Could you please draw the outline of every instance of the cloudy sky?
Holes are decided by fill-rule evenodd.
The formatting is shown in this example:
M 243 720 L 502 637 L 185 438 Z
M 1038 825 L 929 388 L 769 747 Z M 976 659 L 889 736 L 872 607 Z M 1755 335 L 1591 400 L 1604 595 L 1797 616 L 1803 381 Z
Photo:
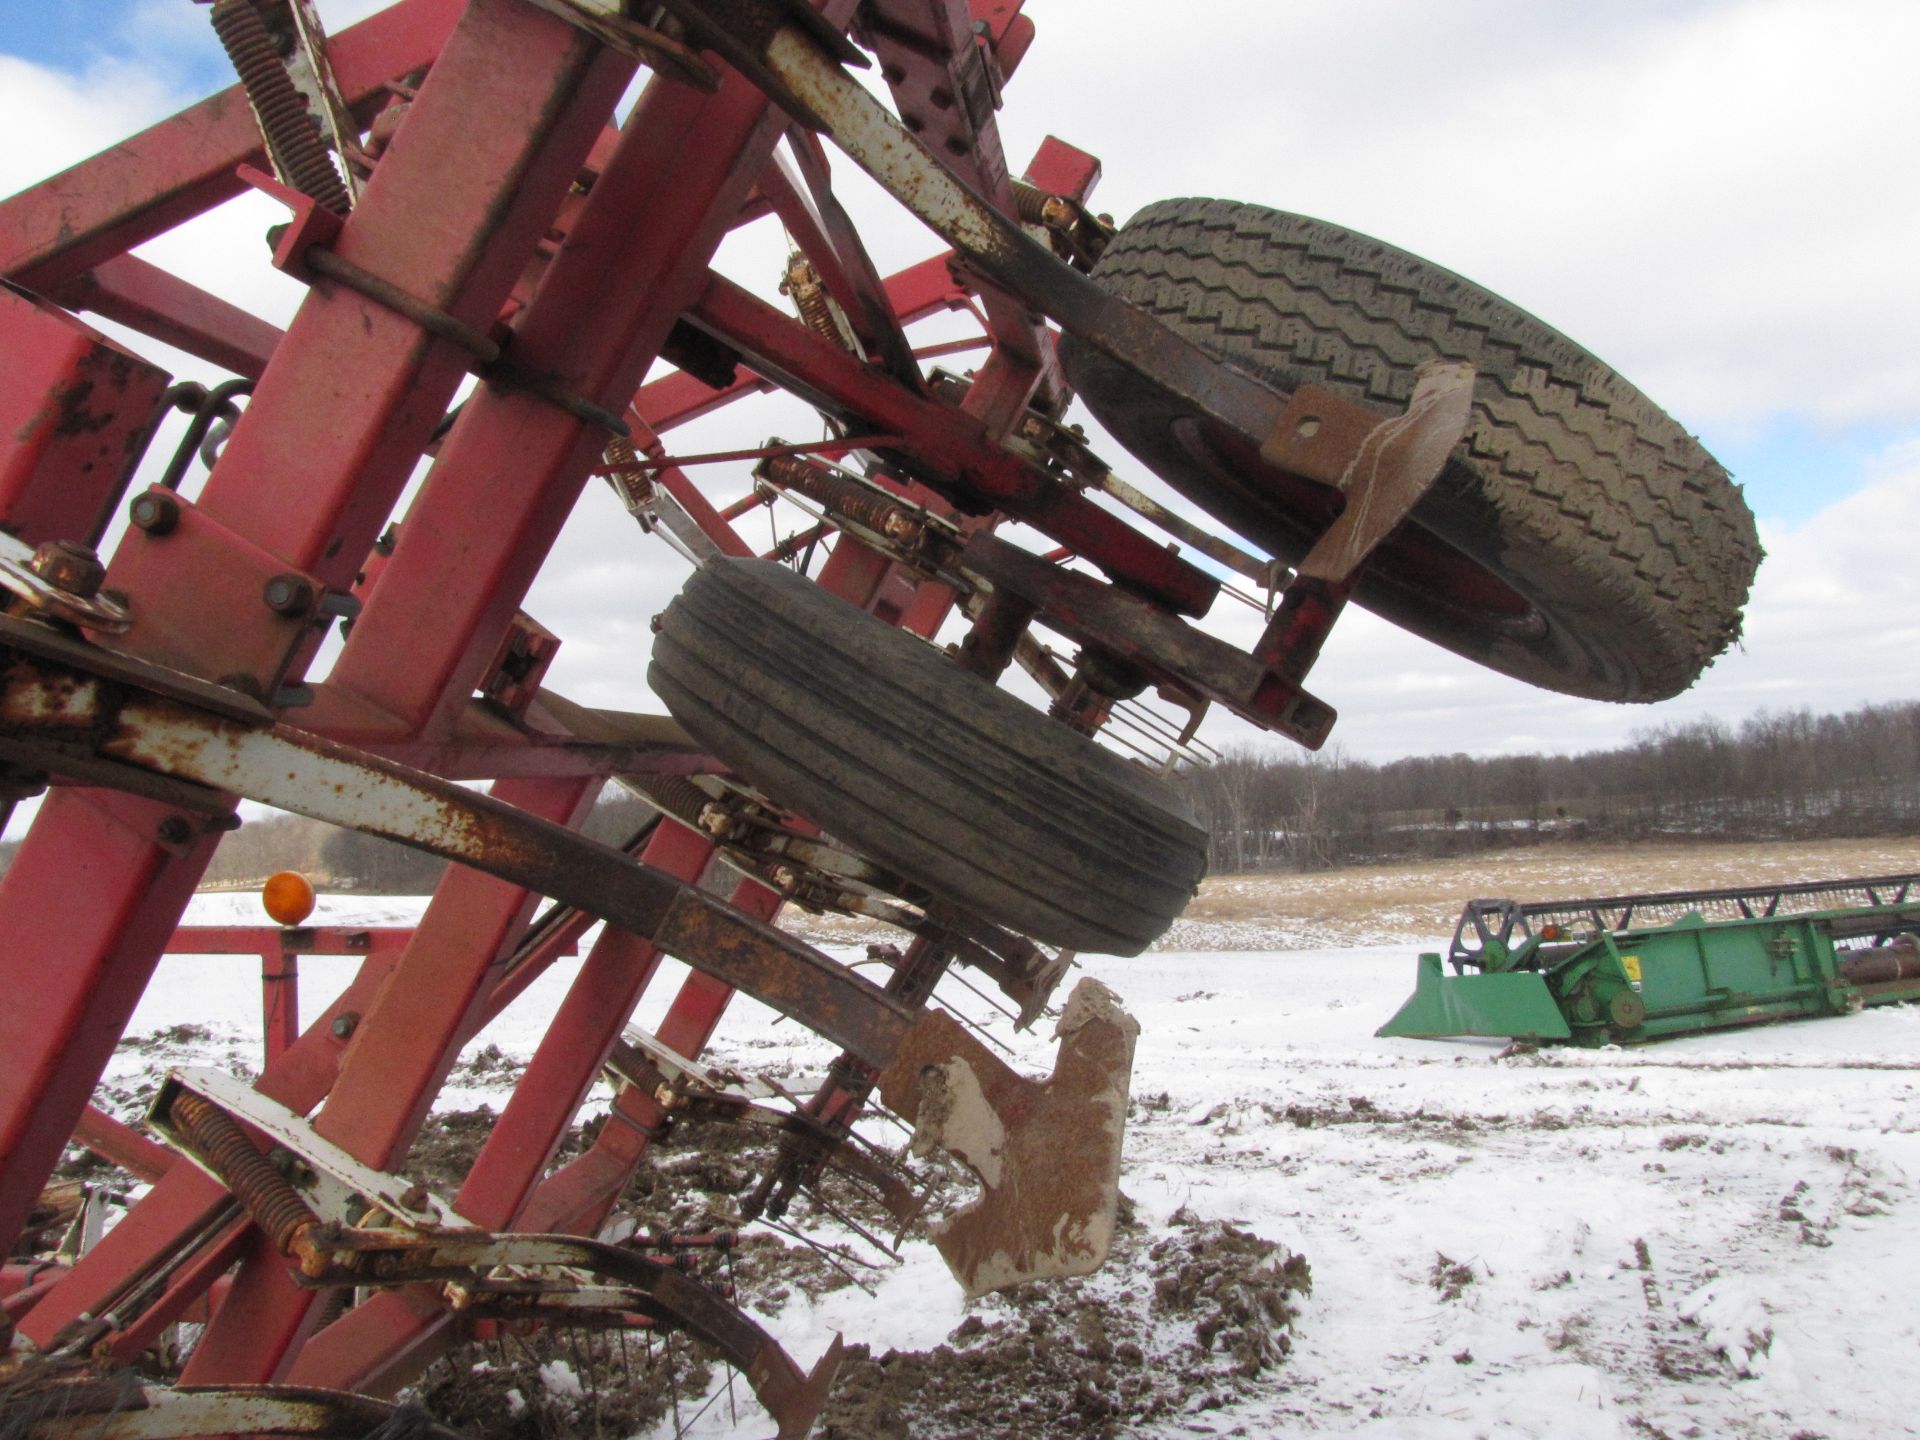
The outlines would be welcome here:
M 1746 640 L 1686 695 L 1658 707 L 1617 707 L 1550 696 L 1485 672 L 1359 613 L 1342 622 L 1311 684 L 1343 713 L 1335 738 L 1349 755 L 1374 759 L 1435 751 L 1573 750 L 1621 742 L 1637 730 L 1711 713 L 1734 721 L 1763 707 L 1833 708 L 1920 696 L 1920 580 L 1911 554 L 1920 523 L 1920 357 L 1906 328 L 1920 312 L 1920 194 L 1909 181 L 1920 130 L 1920 93 L 1907 68 L 1920 47 L 1920 8 L 1893 0 L 1616 0 L 1606 5 L 1488 0 L 1377 0 L 1360 7 L 1218 0 L 1187 6 L 1028 0 L 1040 36 L 1008 93 L 1000 125 L 1016 170 L 1050 131 L 1102 157 L 1106 174 L 1095 201 L 1122 219 L 1150 200 L 1187 193 L 1253 201 L 1330 219 L 1428 257 L 1504 294 L 1601 355 L 1694 431 L 1745 485 L 1769 553 L 1748 611 Z M 0 28 L 0 195 L 22 187 L 225 84 L 227 70 L 201 7 L 184 0 L 97 0 L 85 5 L 14 6 Z M 528 607 L 566 639 L 554 683 L 591 703 L 643 706 L 646 624 L 685 571 L 591 490 Z M 244 201 L 145 247 L 146 256 L 284 322 L 302 292 L 266 268 L 261 232 L 278 217 L 264 202 Z M 814 433 L 796 409 L 742 406 L 670 440 L 681 453 Z M 885 270 L 932 252 L 931 237 L 877 205 L 843 163 L 838 169 Z M 768 293 L 785 247 L 777 230 L 731 241 L 722 268 Z M 721 500 L 744 492 L 744 468 L 702 472 Z M 322 16 L 336 30 L 374 6 L 322 2 Z M 1223 745 L 1259 738 L 1229 720 L 1204 732 Z M 158 354 L 178 374 L 212 378 L 185 356 Z M 1128 478 L 1144 479 L 1116 447 L 1107 455 Z

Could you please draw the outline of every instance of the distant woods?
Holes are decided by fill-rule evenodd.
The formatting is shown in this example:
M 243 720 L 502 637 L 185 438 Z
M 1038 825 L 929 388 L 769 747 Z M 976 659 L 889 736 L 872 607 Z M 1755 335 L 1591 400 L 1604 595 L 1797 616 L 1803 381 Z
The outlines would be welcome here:
M 1905 834 L 1920 826 L 1920 702 L 1900 702 L 1824 716 L 1804 710 L 1762 712 L 1734 727 L 1715 719 L 1671 724 L 1642 733 L 1624 747 L 1572 756 L 1427 756 L 1379 764 L 1345 758 L 1336 747 L 1316 755 L 1282 749 L 1229 751 L 1216 765 L 1174 777 L 1210 834 L 1213 872 L 1323 868 L 1362 861 L 1431 856 L 1557 839 L 1757 838 Z M 300 869 L 323 887 L 377 893 L 427 893 L 437 884 L 445 864 L 398 845 L 290 815 L 251 820 L 223 840 L 207 872 L 209 886 L 250 886 L 279 869 Z M 596 838 L 620 844 L 635 834 L 652 810 L 620 787 L 611 785 L 584 827 Z M 0 872 L 15 846 L 0 845 Z
M 1642 731 L 1629 746 L 1571 756 L 1428 756 L 1378 764 L 1344 758 L 1336 747 L 1320 754 L 1235 750 L 1210 767 L 1175 777 L 1210 833 L 1213 872 L 1322 868 L 1364 860 L 1423 857 L 1559 838 L 1645 839 L 1675 837 L 1742 839 L 1910 833 L 1920 821 L 1920 702 L 1900 702 L 1824 716 L 1803 710 L 1759 713 L 1735 727 L 1713 718 Z

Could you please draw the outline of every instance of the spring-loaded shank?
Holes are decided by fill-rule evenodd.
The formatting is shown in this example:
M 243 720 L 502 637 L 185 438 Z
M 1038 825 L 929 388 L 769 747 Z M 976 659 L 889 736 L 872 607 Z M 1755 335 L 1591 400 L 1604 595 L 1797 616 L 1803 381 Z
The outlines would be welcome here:
M 203 1164 L 220 1178 L 280 1253 L 305 1259 L 306 1247 L 301 1243 L 311 1229 L 320 1223 L 314 1211 L 233 1119 L 203 1097 L 184 1091 L 174 1102 L 170 1116 Z
M 872 489 L 824 465 L 796 456 L 776 456 L 765 460 L 755 473 L 769 481 L 810 498 L 837 517 L 859 524 L 878 535 L 910 547 L 918 543 L 926 532 L 923 522 L 908 506 L 891 500 Z
M 210 19 L 253 107 L 276 170 L 290 184 L 336 214 L 346 215 L 352 206 L 349 193 L 325 145 L 319 123 L 291 79 L 254 0 L 216 0 Z

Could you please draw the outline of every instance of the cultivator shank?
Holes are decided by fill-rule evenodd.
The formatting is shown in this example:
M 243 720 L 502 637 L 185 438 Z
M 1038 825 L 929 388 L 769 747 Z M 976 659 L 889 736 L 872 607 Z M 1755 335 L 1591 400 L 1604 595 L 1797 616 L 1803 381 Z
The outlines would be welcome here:
M 242 83 L 0 204 L 0 803 L 44 795 L 0 897 L 0 1233 L 19 1234 L 71 1138 L 152 1185 L 117 1225 L 11 1295 L 0 1427 L 26 1434 L 361 1434 L 388 1414 L 377 1404 L 483 1319 L 691 1332 L 740 1369 L 785 1436 L 806 1433 L 831 1381 L 839 1346 L 805 1371 L 716 1289 L 601 1234 L 635 1170 L 680 1118 L 760 1126 L 779 1148 L 745 1209 L 775 1219 L 828 1170 L 856 1177 L 903 1228 L 920 1212 L 913 1179 L 855 1128 L 874 1097 L 976 1173 L 982 1192 L 934 1235 L 967 1293 L 1098 1266 L 1112 1226 L 1134 1027 L 1113 994 L 1085 980 L 1065 1000 L 1053 1078 L 1017 1075 L 942 1002 L 974 970 L 1022 1029 L 1046 1014 L 1076 949 L 1141 950 L 1177 915 L 1204 868 L 1205 838 L 1162 781 L 1087 738 L 1128 723 L 1180 754 L 1210 704 L 1315 746 L 1334 717 L 1303 685 L 1335 619 L 1428 502 L 1472 423 L 1475 365 L 1435 353 L 1397 406 L 1261 375 L 1178 333 L 1092 276 L 1117 231 L 1089 208 L 1099 162 L 1053 138 L 1013 177 L 994 115 L 1035 30 L 1017 5 L 956 1 L 406 0 L 329 40 L 305 0 L 217 0 L 210 19 Z M 269 1044 L 256 1082 L 177 1072 L 153 1109 L 162 1149 L 90 1103 L 193 893 L 242 800 L 316 818 L 453 861 L 415 928 L 358 941 L 306 930 L 209 942 L 267 960 Z M 674 718 L 583 707 L 546 684 L 564 635 L 521 608 L 592 476 L 698 571 L 658 624 L 650 677 Z M 1060 336 L 1186 414 L 1241 470 L 1176 486 L 1212 516 L 1308 517 L 1298 554 L 1254 553 L 1115 477 L 1069 424 Z M 579 970 L 457 1192 L 443 1200 L 400 1173 L 461 1048 L 557 960 L 587 943 Z M 285 331 L 129 252 L 251 188 L 285 208 L 262 257 L 307 290 Z M 736 991 L 796 1020 L 841 1052 L 811 1094 L 752 1088 L 700 1060 Z M 697 418 L 777 388 L 819 411 L 826 438 L 674 455 L 666 437 Z M 883 276 L 832 180 L 831 143 L 951 248 Z M 787 902 L 897 927 L 878 982 L 777 924 Z M 725 236 L 761 221 L 783 225 L 793 253 L 763 295 L 714 268 Z M 1265 634 L 1245 651 L 1201 631 L 1227 571 L 1264 588 Z M 345 992 L 300 1030 L 293 956 L 331 949 L 361 957 Z M 620 847 L 579 833 L 603 783 L 617 776 L 661 812 Z M 115 1378 L 187 1316 L 206 1328 L 163 1386 Z M 1421 583 L 1498 591 L 1502 635 L 1545 626 L 1464 559 L 1441 555 Z M 616 1079 L 609 1120 L 580 1155 L 553 1157 L 606 1064 Z M 689 968 L 653 1034 L 625 1030 L 666 955 Z M 806 522 L 759 557 L 736 525 L 761 510 Z M 150 339 L 220 373 L 182 384 L 136 352 Z M 750 493 L 722 504 L 691 477 L 753 464 Z M 992 688 L 1015 663 L 1047 691 L 1047 715 Z M 916 322 L 961 313 L 979 333 L 915 347 Z M 171 460 L 144 452 L 174 409 L 193 417 Z M 993 532 L 1016 521 L 1060 547 L 1044 558 Z M 922 363 L 966 348 L 985 352 L 963 379 Z M 850 71 L 877 62 L 891 108 Z M 961 636 L 944 656 L 926 644 L 954 617 Z M 1181 718 L 1142 710 L 1149 688 Z

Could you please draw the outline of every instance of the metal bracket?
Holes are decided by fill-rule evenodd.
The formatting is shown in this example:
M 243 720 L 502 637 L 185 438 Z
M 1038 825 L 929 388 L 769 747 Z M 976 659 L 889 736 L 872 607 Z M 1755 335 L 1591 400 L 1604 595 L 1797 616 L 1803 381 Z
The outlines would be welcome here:
M 605 1068 L 618 1080 L 639 1087 L 659 1100 L 662 1087 L 670 1091 L 690 1089 L 712 1095 L 734 1097 L 746 1102 L 773 1098 L 777 1092 L 763 1082 L 724 1071 L 674 1051 L 652 1033 L 635 1026 L 627 1026 L 609 1057 Z
M 1336 483 L 1348 498 L 1345 508 L 1297 567 L 1297 575 L 1346 588 L 1377 547 L 1401 523 L 1440 476 L 1448 458 L 1464 436 L 1469 422 L 1476 372 L 1467 361 L 1429 360 L 1418 366 L 1413 394 L 1404 413 L 1388 418 L 1373 416 L 1373 422 L 1359 437 L 1348 436 L 1340 448 L 1348 454 Z M 1292 469 L 1290 455 L 1328 426 L 1326 397 L 1310 389 L 1295 393 L 1273 434 L 1262 448 L 1262 459 Z
M 1091 1273 L 1104 1261 L 1111 1242 L 1131 1067 L 1139 1025 L 1100 982 L 1084 978 L 1072 992 L 1058 1027 L 1061 1044 L 1052 1080 L 1036 1083 L 1011 1074 L 957 1021 L 939 1012 L 930 1013 L 879 1078 L 881 1095 L 890 1108 L 916 1123 L 915 1154 L 938 1145 L 962 1159 L 983 1183 L 982 1196 L 935 1227 L 934 1242 L 970 1297 L 1028 1279 Z
M 261 1133 L 301 1163 L 289 1169 L 287 1179 L 322 1219 L 350 1227 L 365 1223 L 364 1205 L 376 1205 L 399 1224 L 423 1232 L 444 1228 L 477 1229 L 433 1193 L 396 1175 L 372 1169 L 320 1134 L 303 1117 L 222 1070 L 198 1067 L 171 1071 L 148 1109 L 147 1123 L 208 1174 L 223 1178 L 194 1151 L 173 1120 L 173 1105 L 182 1094 L 197 1095 Z

